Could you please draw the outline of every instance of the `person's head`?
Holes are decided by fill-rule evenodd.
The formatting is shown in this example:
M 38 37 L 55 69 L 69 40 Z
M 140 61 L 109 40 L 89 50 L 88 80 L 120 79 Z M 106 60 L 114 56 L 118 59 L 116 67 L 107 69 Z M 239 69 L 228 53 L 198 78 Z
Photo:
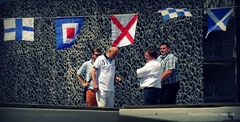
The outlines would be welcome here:
M 157 58 L 158 56 L 157 52 L 154 50 L 150 48 L 148 48 L 145 53 L 145 55 L 144 55 L 147 62 L 151 61 L 152 60 Z
M 110 59 L 113 59 L 117 56 L 119 52 L 119 48 L 117 47 L 112 47 L 108 50 L 107 55 Z
M 161 55 L 165 55 L 169 53 L 171 49 L 171 48 L 169 44 L 170 43 L 164 42 L 160 44 L 160 51 Z
M 94 61 L 98 58 L 97 57 L 101 55 L 101 53 L 102 53 L 100 48 L 94 48 L 92 51 L 92 58 Z

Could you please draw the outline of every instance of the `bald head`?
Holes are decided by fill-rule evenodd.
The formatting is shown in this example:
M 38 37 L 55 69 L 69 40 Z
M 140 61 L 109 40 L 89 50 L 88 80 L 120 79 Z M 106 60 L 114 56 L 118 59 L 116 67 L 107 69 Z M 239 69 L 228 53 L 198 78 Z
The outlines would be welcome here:
M 108 57 L 112 59 L 113 59 L 117 56 L 119 52 L 119 48 L 117 47 L 113 47 L 109 48 L 109 49 L 107 53 Z

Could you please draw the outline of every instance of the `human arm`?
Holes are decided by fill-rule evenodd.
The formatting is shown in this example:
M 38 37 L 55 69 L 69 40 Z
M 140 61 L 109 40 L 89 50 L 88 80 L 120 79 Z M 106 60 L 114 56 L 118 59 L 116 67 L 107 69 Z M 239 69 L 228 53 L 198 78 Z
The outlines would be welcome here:
M 147 63 L 145 66 L 139 69 L 137 69 L 136 73 L 137 71 L 137 76 L 140 78 L 145 77 L 151 72 L 150 68 Z
M 81 85 L 85 87 L 89 85 L 89 83 L 85 81 L 83 77 L 82 77 L 85 72 L 86 74 L 86 63 L 84 63 L 77 72 L 77 78 Z
M 174 69 L 168 69 L 164 71 L 160 76 L 160 77 L 162 81 L 167 79 L 172 73 Z
M 98 91 L 99 89 L 99 88 L 97 84 L 97 69 L 93 67 L 91 72 L 93 84 L 94 91 Z
M 80 82 L 83 87 L 86 87 L 90 84 L 88 82 L 84 81 L 85 80 L 81 77 L 83 76 L 77 75 L 77 78 Z
M 98 91 L 99 89 L 98 83 L 98 79 L 97 74 L 98 76 L 98 71 L 99 71 L 102 65 L 102 60 L 101 56 L 97 58 L 94 63 L 92 69 L 91 73 L 93 85 L 94 91 Z
M 178 60 L 177 57 L 173 56 L 175 55 L 170 55 L 170 57 L 166 63 L 165 65 L 166 69 L 164 70 L 160 76 L 162 81 L 166 80 L 174 71 L 175 70 L 176 70 Z

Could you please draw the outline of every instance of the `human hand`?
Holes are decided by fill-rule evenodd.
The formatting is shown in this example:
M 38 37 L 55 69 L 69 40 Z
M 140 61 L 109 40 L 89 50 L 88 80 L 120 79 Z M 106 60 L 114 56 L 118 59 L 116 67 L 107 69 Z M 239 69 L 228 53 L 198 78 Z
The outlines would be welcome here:
M 93 84 L 93 89 L 95 92 L 99 91 L 99 87 L 95 84 Z
M 117 76 L 115 77 L 116 81 L 120 82 L 122 79 L 119 77 Z
M 89 86 L 89 83 L 87 82 L 86 81 L 83 85 L 83 87 L 85 87 Z

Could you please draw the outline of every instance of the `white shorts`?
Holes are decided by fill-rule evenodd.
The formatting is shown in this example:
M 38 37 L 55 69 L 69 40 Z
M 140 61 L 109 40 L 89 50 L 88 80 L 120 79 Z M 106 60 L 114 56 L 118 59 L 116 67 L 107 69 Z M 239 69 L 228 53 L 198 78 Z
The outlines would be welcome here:
M 114 91 L 107 91 L 101 90 L 103 91 L 98 90 L 100 91 L 96 92 L 96 96 L 98 107 L 106 107 L 113 108 L 114 106 Z

